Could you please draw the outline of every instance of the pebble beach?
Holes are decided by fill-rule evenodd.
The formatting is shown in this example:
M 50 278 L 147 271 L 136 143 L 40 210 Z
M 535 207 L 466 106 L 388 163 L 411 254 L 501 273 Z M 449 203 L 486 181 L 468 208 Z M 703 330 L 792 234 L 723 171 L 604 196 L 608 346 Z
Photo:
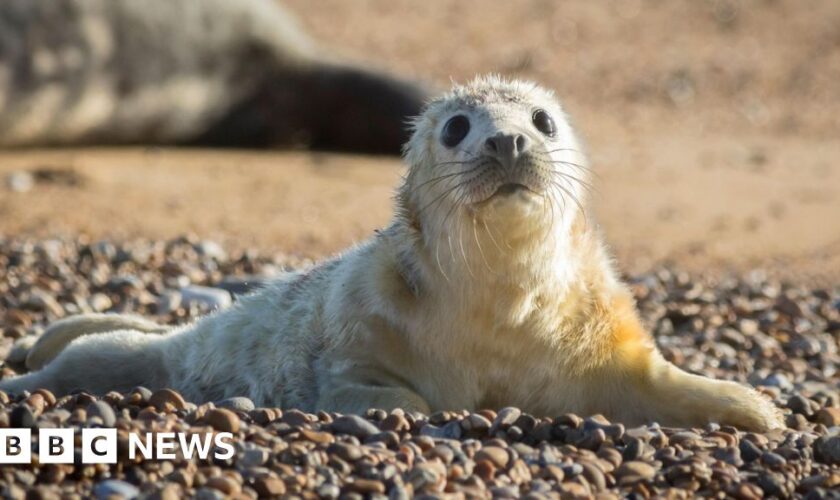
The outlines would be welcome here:
M 467 411 L 455 409 L 430 415 L 372 409 L 366 415 L 308 414 L 292 408 L 257 408 L 245 397 L 212 402 L 187 401 L 175 391 L 139 387 L 128 393 L 55 395 L 43 390 L 28 394 L 0 394 L 0 427 L 117 427 L 119 440 L 117 465 L 41 464 L 0 466 L 0 493 L 5 498 L 182 498 L 249 498 L 289 496 L 311 498 L 520 498 L 691 498 L 700 496 L 752 499 L 767 497 L 840 498 L 840 377 L 837 373 L 840 326 L 840 288 L 816 288 L 774 281 L 759 269 L 734 276 L 690 274 L 662 266 L 646 274 L 627 276 L 643 317 L 667 359 L 694 373 L 755 385 L 785 411 L 787 428 L 760 435 L 710 423 L 705 428 L 629 427 L 597 415 L 529 415 L 513 407 Z M 137 313 L 174 326 L 214 309 L 226 307 L 276 274 L 310 264 L 304 259 L 227 249 L 213 242 L 184 237 L 171 240 L 140 240 L 118 243 L 80 239 L 29 240 L 22 238 L 0 239 L 0 354 L 3 378 L 22 372 L 25 350 L 50 321 L 84 312 Z M 127 457 L 128 434 L 137 432 L 233 433 L 235 454 L 227 460 L 177 458 L 163 461 Z

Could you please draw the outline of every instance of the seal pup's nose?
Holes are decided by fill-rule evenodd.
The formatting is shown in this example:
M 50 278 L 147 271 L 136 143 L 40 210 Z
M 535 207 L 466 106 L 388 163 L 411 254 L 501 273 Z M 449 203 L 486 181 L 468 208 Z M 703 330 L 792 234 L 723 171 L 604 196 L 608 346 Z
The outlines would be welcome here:
M 516 164 L 519 157 L 529 148 L 529 141 L 524 135 L 514 133 L 512 134 L 500 133 L 486 139 L 485 144 L 484 151 L 486 155 L 496 159 L 500 164 L 506 168 L 513 168 Z

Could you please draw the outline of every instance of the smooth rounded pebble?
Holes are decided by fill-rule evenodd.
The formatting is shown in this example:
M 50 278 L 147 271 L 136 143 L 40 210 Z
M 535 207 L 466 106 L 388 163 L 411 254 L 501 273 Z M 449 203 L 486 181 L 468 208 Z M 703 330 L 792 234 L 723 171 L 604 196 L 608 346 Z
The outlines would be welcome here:
M 240 419 L 233 411 L 222 408 L 214 408 L 207 412 L 204 417 L 204 421 L 219 431 L 237 433 L 240 427 Z
M 182 410 L 186 408 L 186 403 L 182 396 L 174 390 L 168 389 L 162 389 L 153 393 L 148 400 L 150 404 L 160 411 L 170 408 L 177 410 Z
M 120 480 L 106 480 L 99 483 L 94 487 L 93 494 L 97 499 L 112 499 L 114 496 L 129 499 L 137 497 L 140 494 L 138 488 L 131 484 Z
M 334 420 L 332 424 L 333 431 L 340 434 L 347 434 L 352 435 L 358 438 L 364 439 L 380 431 L 377 427 L 368 421 L 357 415 L 344 415 Z
M 246 397 L 233 397 L 215 402 L 215 406 L 219 408 L 223 408 L 235 411 L 249 412 L 256 408 L 252 400 Z

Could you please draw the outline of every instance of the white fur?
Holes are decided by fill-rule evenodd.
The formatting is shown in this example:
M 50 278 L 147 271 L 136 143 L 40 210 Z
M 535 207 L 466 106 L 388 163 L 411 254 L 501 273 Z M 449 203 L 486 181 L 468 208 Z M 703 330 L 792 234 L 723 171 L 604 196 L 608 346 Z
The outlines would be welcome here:
M 761 431 L 781 424 L 777 409 L 749 388 L 686 374 L 664 361 L 639 325 L 629 292 L 617 279 L 595 228 L 583 211 L 587 167 L 581 145 L 558 103 L 550 94 L 531 83 L 480 78 L 431 103 L 417 122 L 405 156 L 411 169 L 397 197 L 397 213 L 391 226 L 369 241 L 307 271 L 285 277 L 230 308 L 159 337 L 116 333 L 80 337 L 42 371 L 0 383 L 0 389 L 17 390 L 39 386 L 66 392 L 72 383 L 91 390 L 127 389 L 136 384 L 174 387 L 190 399 L 207 400 L 246 394 L 258 404 L 358 413 L 370 407 L 400 407 L 423 411 L 515 405 L 542 416 L 565 412 L 600 413 L 631 424 L 654 420 L 670 425 L 693 425 L 715 420 Z M 475 170 L 486 138 L 499 132 L 521 132 L 531 141 L 533 158 L 514 171 L 499 172 L 492 163 Z M 443 148 L 439 139 L 444 122 L 457 113 L 467 114 L 473 127 L 457 148 Z M 554 138 L 542 136 L 530 122 L 534 108 L 546 109 L 556 120 L 558 132 Z M 494 197 L 495 188 L 512 179 L 534 189 Z M 104 369 L 117 371 L 105 382 L 101 381 Z M 121 370 L 108 360 L 117 359 L 127 367 Z M 469 176 L 481 171 L 483 184 Z M 539 183 L 543 175 L 558 182 Z

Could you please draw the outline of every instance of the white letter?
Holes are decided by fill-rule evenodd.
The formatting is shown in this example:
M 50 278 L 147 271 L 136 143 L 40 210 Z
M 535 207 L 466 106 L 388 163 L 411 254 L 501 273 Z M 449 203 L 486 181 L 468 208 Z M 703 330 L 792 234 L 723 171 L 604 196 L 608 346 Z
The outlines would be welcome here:
M 174 437 L 175 439 L 175 433 L 171 432 L 162 432 L 156 434 L 157 442 L 157 459 L 176 459 L 176 454 L 174 453 L 175 447 Z
M 129 433 L 129 458 L 134 461 L 138 447 L 141 455 L 145 460 L 149 460 L 153 459 L 153 443 L 151 437 L 151 433 L 145 433 L 145 437 L 143 441 L 141 441 L 139 436 L 135 433 Z
M 74 429 L 51 429 L 43 428 L 39 430 L 39 462 L 45 464 L 49 463 L 54 464 L 72 464 L 74 460 Z
M 31 433 L 30 429 L 16 429 L 0 429 L 0 463 L 7 464 L 31 464 Z
M 82 431 L 82 462 L 85 464 L 94 464 L 98 463 L 111 464 L 117 464 L 117 429 L 113 428 L 84 428 Z
M 199 459 L 206 459 L 209 453 L 211 441 L 210 440 L 211 436 L 207 434 L 200 435 L 196 434 L 190 434 L 188 442 L 185 433 L 179 433 L 178 435 L 181 445 L 182 453 L 187 460 L 192 459 L 194 451 L 196 448 Z
M 234 457 L 234 450 L 233 445 L 222 440 L 233 440 L 233 434 L 229 432 L 220 432 L 214 436 L 214 441 L 216 448 L 214 455 L 216 459 L 225 460 Z M 219 448 L 226 450 L 228 452 L 223 454 L 218 451 Z

